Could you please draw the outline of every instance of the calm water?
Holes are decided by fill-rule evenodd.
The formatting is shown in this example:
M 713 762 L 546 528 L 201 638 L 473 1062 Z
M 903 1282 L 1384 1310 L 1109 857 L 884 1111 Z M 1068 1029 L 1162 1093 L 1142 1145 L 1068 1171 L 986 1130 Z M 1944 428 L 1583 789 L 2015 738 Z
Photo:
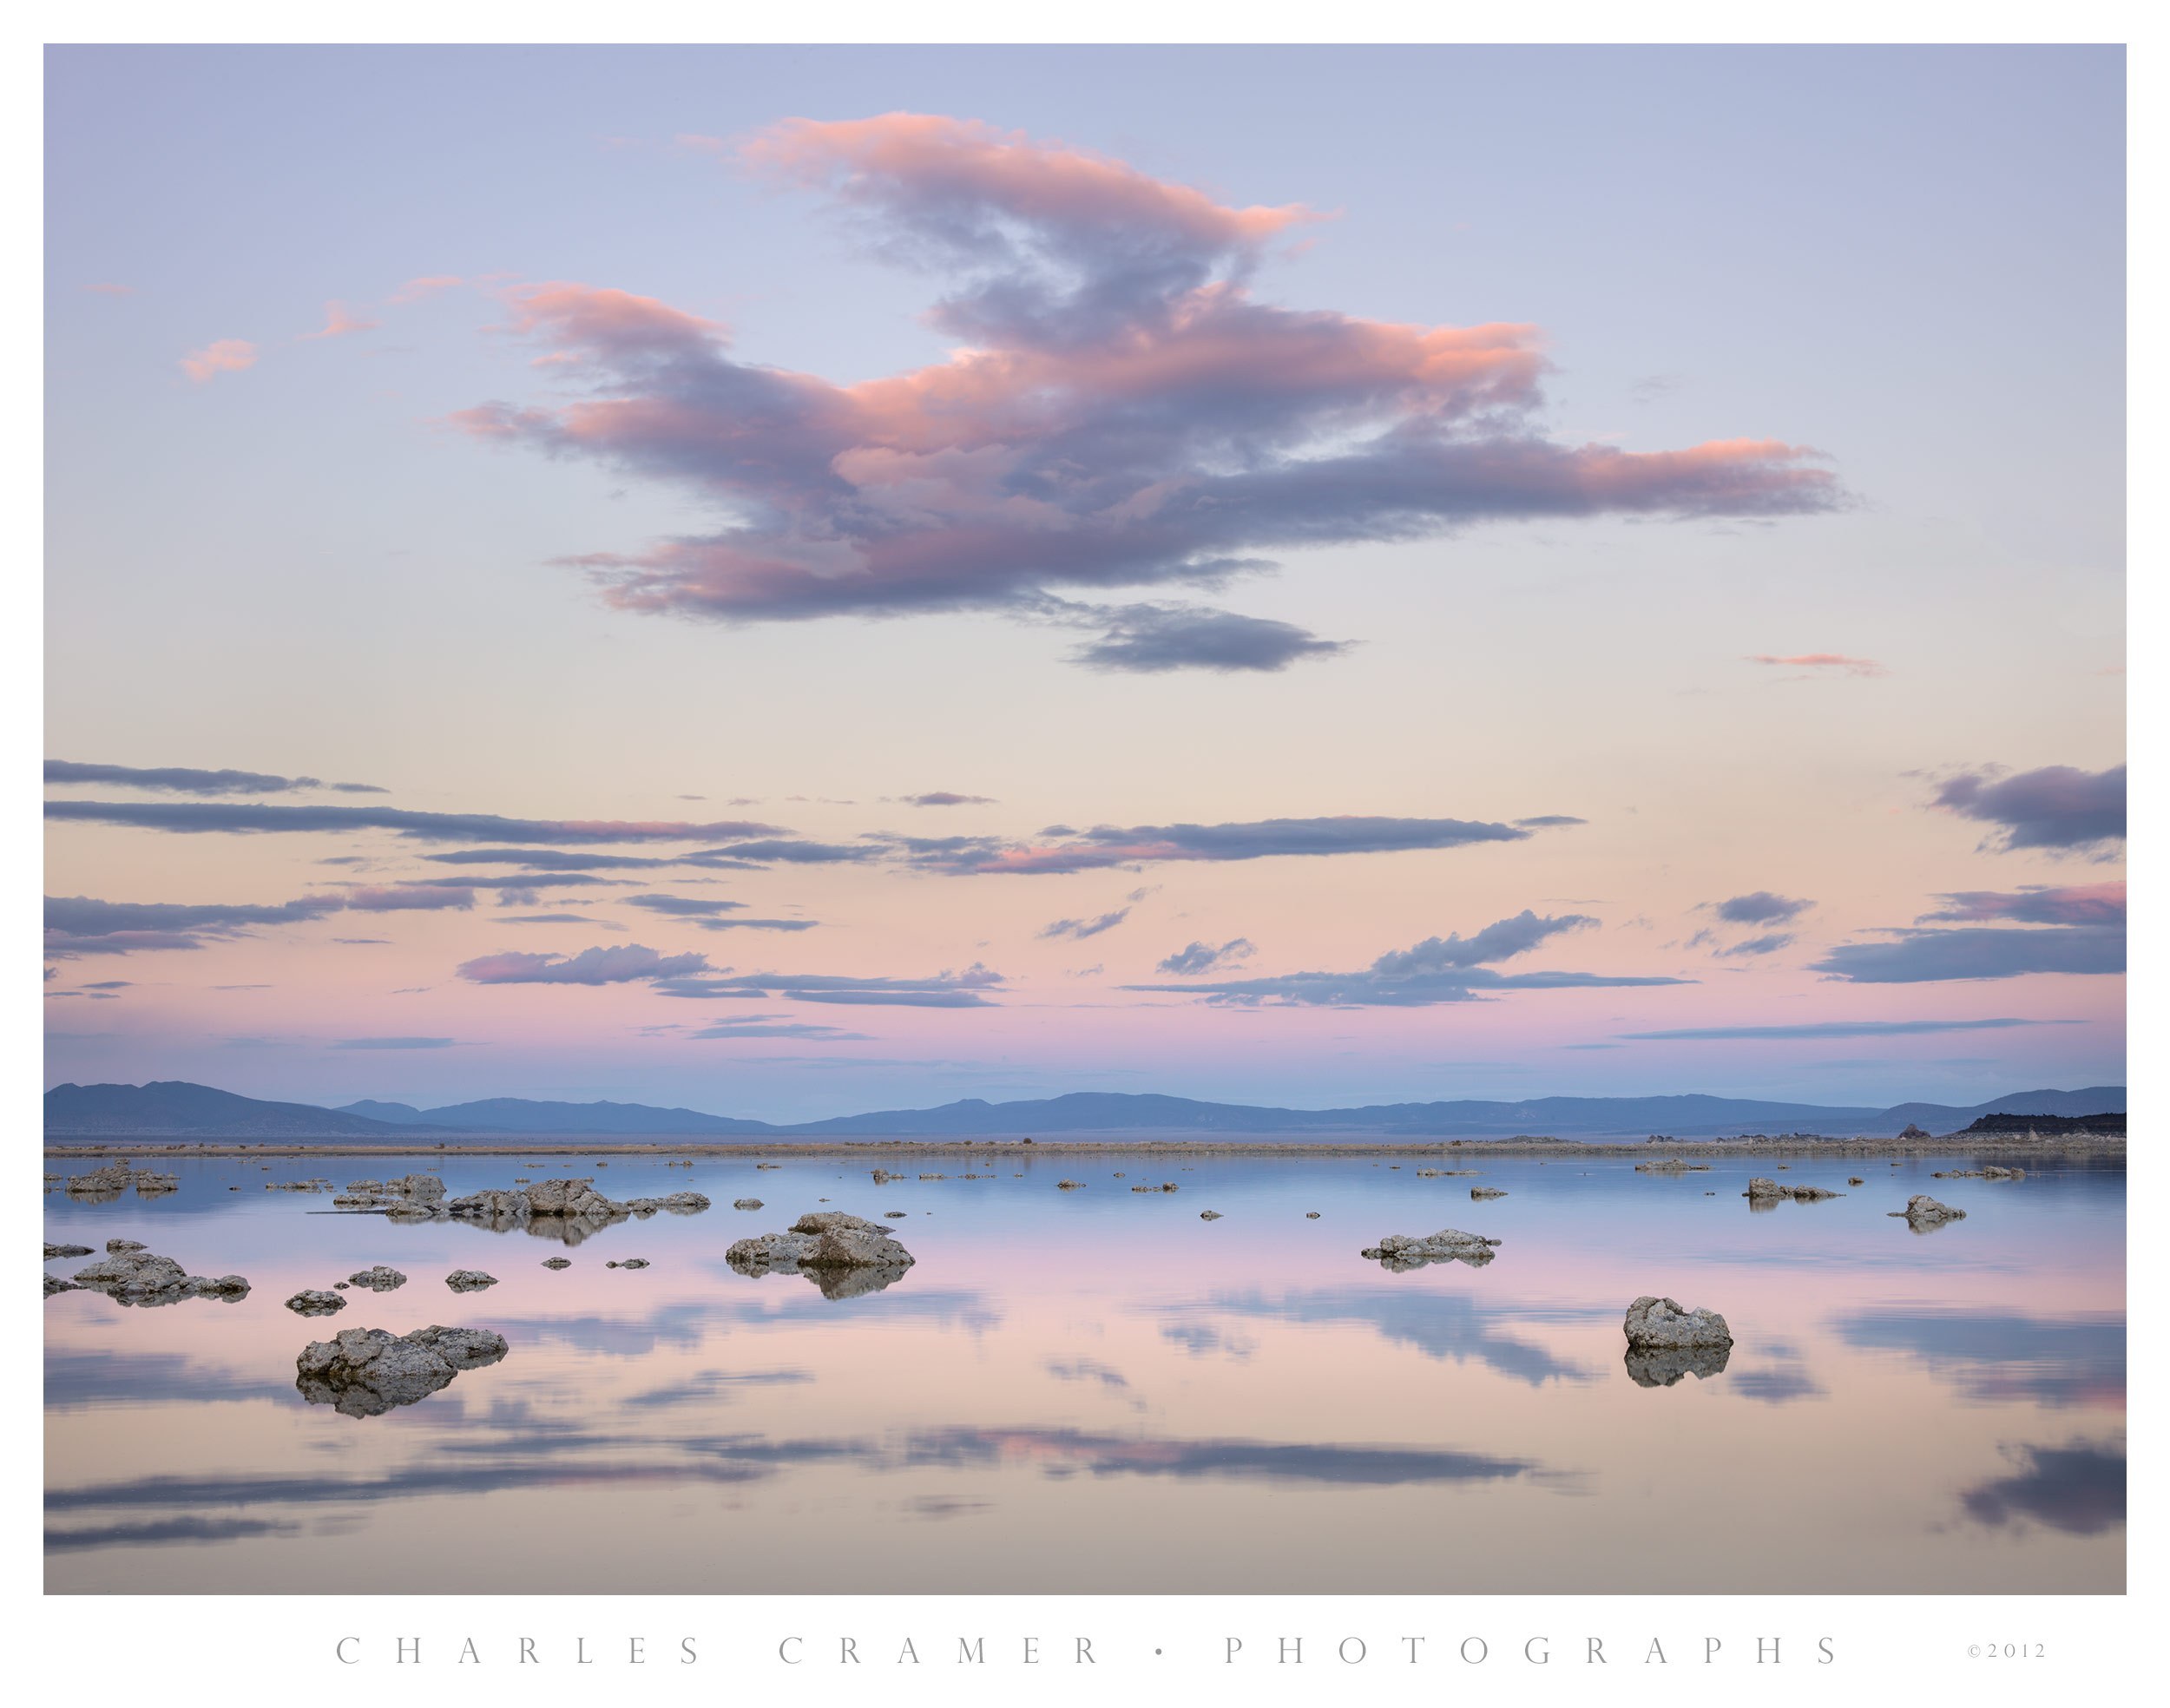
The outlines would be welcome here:
M 49 1193 L 45 1238 L 95 1247 L 125 1235 L 201 1274 L 247 1276 L 248 1298 L 128 1309 L 89 1291 L 55 1297 L 46 1312 L 47 1586 L 57 1592 L 2121 1592 L 2125 1586 L 2125 1179 L 2121 1167 L 2052 1165 L 2018 1184 L 1928 1179 L 1945 1161 L 1796 1162 L 1783 1179 L 1849 1191 L 1847 1198 L 1751 1212 L 1740 1164 L 1676 1176 L 1635 1175 L 1630 1159 L 1479 1159 L 1476 1180 L 1341 1159 L 887 1160 L 950 1178 L 873 1186 L 868 1161 L 549 1162 L 433 1153 L 420 1157 L 183 1161 L 179 1193 L 86 1205 Z M 327 1174 L 339 1185 L 437 1164 L 454 1194 L 526 1177 L 589 1173 L 615 1199 L 700 1189 L 712 1211 L 617 1224 L 571 1249 L 527 1234 L 327 1213 L 329 1198 L 264 1191 L 265 1181 Z M 510 1352 L 412 1406 L 358 1418 L 304 1400 L 293 1381 L 299 1349 L 340 1329 L 436 1324 L 498 1330 Z M 784 1226 L 823 1202 L 888 1222 L 918 1263 L 886 1291 L 835 1301 L 798 1276 L 740 1277 L 722 1259 L 732 1239 Z M 1623 1368 L 1622 1311 L 1645 1291 L 1724 1312 L 1737 1343 L 1722 1373 L 1643 1388 Z M 1358 1254 L 1383 1235 L 1446 1226 L 1501 1238 L 1495 1262 L 1391 1273 Z M 299 1318 L 281 1301 L 381 1262 L 411 1278 L 329 1318 Z M 1925 1189 L 1969 1216 L 1925 1237 L 1884 1214 Z M 442 1278 L 482 1267 L 502 1284 L 458 1297 Z

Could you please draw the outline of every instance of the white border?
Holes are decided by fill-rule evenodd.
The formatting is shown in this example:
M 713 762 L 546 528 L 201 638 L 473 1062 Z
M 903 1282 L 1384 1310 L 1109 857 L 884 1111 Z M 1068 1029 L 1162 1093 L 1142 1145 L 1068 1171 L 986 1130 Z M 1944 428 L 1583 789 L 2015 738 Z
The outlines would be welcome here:
M 2127 1701 L 2147 1652 L 2147 1611 L 2163 1605 L 2159 1456 L 2133 1454 L 2127 1597 L 1437 1597 L 353 1598 L 42 1597 L 40 1418 L 20 1401 L 0 1427 L 9 1462 L 4 1590 L 19 1687 L 35 1698 L 136 1688 L 181 1701 L 399 1693 L 404 1702 L 473 1701 L 479 1692 L 545 1702 L 623 1693 L 713 1701 L 740 1689 L 780 1690 L 818 1702 L 874 1692 L 903 1703 L 1031 1698 L 1063 1701 L 1220 1685 L 1266 1703 L 1404 1690 L 1531 1702 L 1599 1692 L 1608 1700 L 1689 1702 L 1861 1693 L 1877 1702 L 1937 1685 L 1991 1704 L 2091 1689 Z M 25 6 L 7 27 L 8 230 L 38 228 L 42 43 L 2125 43 L 2131 51 L 2132 300 L 2163 301 L 2160 23 L 2137 5 L 1914 3 L 1782 5 L 1555 3 L 1480 10 L 1345 1 L 1332 7 L 1134 3 L 1026 9 L 983 3 L 737 8 L 633 0 L 610 7 L 387 0 L 363 11 L 214 0 L 186 9 L 137 3 Z M 11 774 L 28 780 L 38 759 L 41 607 L 38 386 L 21 384 L 11 400 L 5 469 L 17 535 L 0 683 Z M 2144 642 L 2161 631 L 2160 503 L 2147 502 L 2133 516 L 2134 727 L 2160 730 L 2162 708 Z M 2154 1442 L 2162 1385 L 2149 1350 L 2163 1275 L 2157 1249 L 2146 1241 L 2131 1249 L 2133 1434 Z M 35 1153 L 38 1002 L 25 985 L 2 1038 L 23 1113 L 20 1167 Z M 39 823 L 25 787 L 1 851 L 13 909 L 28 915 Z M 2163 438 L 2146 408 L 2132 415 L 2128 472 L 2141 499 L 2154 501 Z M 20 262 L 0 275 L 20 341 L 34 349 L 43 312 L 32 270 Z M 2152 1074 L 2138 1052 L 2134 1203 L 2149 1204 Z M 2162 369 L 2159 315 L 2132 322 L 2131 367 L 2143 405 Z M 521 1634 L 586 1637 L 595 1664 L 517 1660 Z M 2148 870 L 2163 814 L 2142 754 L 2133 838 Z M 27 1370 L 43 1332 L 24 1286 L 7 1320 L 13 1369 Z M 2145 970 L 2131 987 L 2131 1036 L 2162 1035 L 2157 990 Z M 2140 966 L 2151 971 L 2160 934 L 2144 877 L 2134 924 Z M 857 1634 L 870 1663 L 852 1672 L 825 1658 L 840 1634 Z M 2047 1645 L 2041 1659 L 1969 1658 L 1967 1649 L 2003 1643 Z M 960 1636 L 984 1636 L 986 1665 L 957 1664 Z M 1304 1639 L 1304 1661 L 1283 1665 L 1269 1652 L 1285 1636 Z M 1473 1633 L 1489 1646 L 1483 1665 L 1460 1660 L 1453 1646 Z M 401 1636 L 423 1639 L 419 1665 L 387 1659 Z M 1352 1635 L 1368 1643 L 1360 1665 L 1337 1659 L 1333 1646 Z M 1093 1639 L 1096 1665 L 1064 1664 L 1077 1634 Z M 920 1666 L 898 1664 L 898 1639 L 919 1632 Z M 1755 1639 L 1779 1637 L 1780 1663 L 1755 1665 Z M 1548 1637 L 1549 1665 L 1519 1659 L 1521 1644 Z M 786 1665 L 777 1646 L 796 1633 L 809 1664 Z M 1421 1632 L 1426 1659 L 1409 1665 L 1397 1639 Z M 647 1639 L 648 1664 L 635 1668 L 623 1654 L 633 1637 Z M 1604 1641 L 1607 1665 L 1581 1659 L 1591 1636 Z M 1683 1525 L 1724 1522 L 1723 1514 L 1683 1510 Z M 1041 1639 L 1039 1665 L 1023 1664 L 1027 1635 Z M 690 1635 L 700 1659 L 685 1665 L 676 1645 Z M 1815 1639 L 1829 1636 L 1836 1659 L 1819 1665 Z M 1667 1651 L 1662 1667 L 1646 1658 L 1653 1634 Z M 1228 1636 L 1246 1641 L 1237 1663 L 1224 1658 Z M 468 1636 L 483 1659 L 459 1662 Z

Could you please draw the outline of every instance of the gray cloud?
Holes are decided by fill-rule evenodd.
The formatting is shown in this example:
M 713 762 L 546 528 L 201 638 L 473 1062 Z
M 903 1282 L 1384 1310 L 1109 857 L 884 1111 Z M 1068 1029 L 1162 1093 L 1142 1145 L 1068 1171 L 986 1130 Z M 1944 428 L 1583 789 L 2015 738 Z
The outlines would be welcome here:
M 1900 931 L 1890 942 L 1839 945 L 1812 969 L 1851 982 L 1890 983 L 2000 979 L 2033 974 L 2113 975 L 2124 973 L 2127 964 L 2127 937 L 2122 927 L 2075 926 L 2028 930 L 1977 927 Z
M 516 819 L 495 815 L 420 811 L 380 807 L 193 802 L 128 803 L 89 801 L 48 801 L 43 812 L 49 821 L 102 823 L 179 833 L 312 833 L 385 830 L 414 840 L 526 843 L 553 840 L 582 844 L 672 842 L 759 838 L 779 833 L 780 827 L 755 822 L 683 823 Z
M 45 897 L 45 954 L 55 958 L 74 958 L 88 954 L 198 949 L 209 943 L 252 935 L 257 927 L 309 923 L 344 910 L 344 900 L 334 897 L 309 897 L 279 904 L 215 904 L 114 903 L 85 897 Z
M 1792 945 L 1796 940 L 1794 934 L 1779 932 L 1766 934 L 1743 940 L 1714 953 L 1726 957 L 1753 957 L 1765 956 L 1779 951 Z
M 1206 607 L 1142 603 L 1102 607 L 1064 604 L 1075 621 L 1105 627 L 1101 638 L 1072 649 L 1070 660 L 1100 671 L 1154 674 L 1190 668 L 1221 673 L 1278 672 L 1299 660 L 1338 656 L 1350 649 L 1351 642 L 1325 640 L 1299 625 Z
M 884 838 L 909 864 L 952 874 L 1006 873 L 1049 874 L 1174 861 L 1215 862 L 1271 857 L 1435 850 L 1528 839 L 1532 832 L 1503 824 L 1452 819 L 1345 816 L 1203 824 L 1190 824 L 1125 827 L 1101 825 L 1082 832 L 1064 825 L 1048 827 L 1038 843 L 1011 843 L 991 838 Z
M 1256 946 L 1246 938 L 1240 937 L 1215 946 L 1195 940 L 1157 963 L 1156 971 L 1182 977 L 1195 977 L 1239 962 L 1254 955 Z
M 2005 1017 L 1973 1020 L 1923 1020 L 1805 1022 L 1794 1024 L 1680 1028 L 1616 1035 L 1622 1039 L 1637 1041 L 1811 1040 L 1874 1037 L 1998 1029 L 2047 1024 L 2075 1023 Z
M 871 1035 L 823 1025 L 761 1016 L 746 1016 L 717 1021 L 683 1035 L 687 1041 L 802 1039 L 833 1042 L 873 1041 Z
M 687 898 L 660 894 L 644 894 L 623 898 L 627 904 L 674 917 L 707 917 L 733 910 L 742 910 L 746 904 L 737 901 L 705 898 Z
M 1621 976 L 1569 972 L 1501 974 L 1477 962 L 1509 958 L 1534 948 L 1547 937 L 1591 923 L 1581 916 L 1540 919 L 1527 910 L 1516 918 L 1497 922 L 1467 939 L 1456 936 L 1427 939 L 1409 949 L 1384 953 L 1365 971 L 1345 973 L 1308 972 L 1233 980 L 1128 985 L 1126 989 L 1194 994 L 1220 1006 L 1415 1007 L 1487 1000 L 1485 993 L 1525 989 L 1621 988 L 1682 984 L 1693 982 L 1665 976 Z
M 1939 910 L 1919 916 L 1916 923 L 2008 921 L 2032 924 L 2124 926 L 2127 922 L 2127 884 L 2121 880 L 2098 884 L 2073 886 L 2026 886 L 2015 892 L 1981 891 L 1948 892 L 1937 898 L 1944 905 Z
M 328 786 L 312 777 L 288 777 L 232 769 L 204 769 L 184 767 L 141 767 L 46 759 L 43 780 L 49 785 L 99 785 L 211 796 L 271 793 L 319 789 Z M 368 785 L 340 784 L 327 785 L 336 792 L 384 793 L 388 791 Z
M 1530 829 L 1582 826 L 1589 821 L 1581 818 L 1567 815 L 1542 815 L 1512 821 L 1516 828 Z
M 944 807 L 965 805 L 998 805 L 992 798 L 941 791 L 898 798 L 904 804 L 920 807 Z
M 1707 905 L 1726 923 L 1752 925 L 1791 923 L 1816 904 L 1812 900 L 1785 897 L 1766 890 L 1759 890 Z
M 1382 955 L 1373 964 L 1372 971 L 1384 975 L 1401 976 L 1469 968 L 1506 959 L 1532 950 L 1551 936 L 1597 925 L 1595 918 L 1580 915 L 1540 917 L 1527 909 L 1521 915 L 1496 922 L 1465 940 L 1457 934 L 1427 939 L 1405 950 Z
M 549 983 L 595 986 L 638 981 L 681 978 L 709 970 L 706 956 L 696 952 L 667 955 L 639 944 L 589 948 L 572 956 L 506 951 L 467 961 L 456 969 L 461 978 L 479 984 Z
M 1042 940 L 1062 939 L 1085 940 L 1113 929 L 1125 921 L 1132 910 L 1128 906 L 1089 919 L 1065 918 L 1052 922 L 1036 935 Z
M 946 1008 L 993 1007 L 980 992 L 1004 985 L 1004 976 L 976 962 L 961 973 L 946 970 L 927 978 L 861 977 L 826 975 L 756 974 L 670 978 L 655 988 L 667 996 L 712 1000 L 779 995 L 790 1001 L 843 1005 L 898 1006 Z
M 1997 826 L 2002 832 L 1983 844 L 2004 851 L 2028 850 L 2108 851 L 2110 844 L 2124 841 L 2127 834 L 2127 767 L 2122 764 L 2094 774 L 2061 765 L 2012 774 L 1990 766 L 1943 778 L 1932 804 L 1967 818 Z

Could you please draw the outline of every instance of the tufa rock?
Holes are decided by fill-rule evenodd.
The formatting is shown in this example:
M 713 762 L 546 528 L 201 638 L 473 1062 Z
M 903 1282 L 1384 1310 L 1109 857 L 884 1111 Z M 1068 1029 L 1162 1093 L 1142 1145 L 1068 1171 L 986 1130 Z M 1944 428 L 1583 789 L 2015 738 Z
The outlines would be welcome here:
M 404 1273 L 385 1265 L 379 1265 L 354 1273 L 348 1278 L 350 1284 L 378 1292 L 392 1291 L 405 1284 L 407 1278 Z
M 505 1356 L 509 1346 L 502 1336 L 484 1330 L 432 1325 L 399 1337 L 380 1329 L 353 1329 L 339 1332 L 332 1340 L 311 1343 L 297 1357 L 297 1388 L 310 1403 L 331 1404 L 341 1414 L 355 1417 L 375 1416 L 416 1403 L 446 1386 L 460 1372 L 496 1363 Z
M 1494 1259 L 1493 1248 L 1502 1241 L 1449 1228 L 1422 1238 L 1397 1234 L 1383 1237 L 1376 1246 L 1364 1250 L 1361 1256 L 1380 1261 L 1389 1271 L 1405 1271 L 1438 1262 L 1458 1261 L 1472 1266 L 1483 1266 Z
M 319 1290 L 304 1290 L 285 1300 L 286 1307 L 299 1315 L 311 1317 L 333 1314 L 345 1308 L 347 1302 L 336 1291 Z
M 1917 1232 L 1938 1229 L 1950 1221 L 1965 1219 L 1967 1212 L 1945 1205 L 1925 1193 L 1910 1196 L 1904 1211 L 1886 1213 L 1894 1217 L 1903 1217 Z
M 1670 1297 L 1641 1296 L 1628 1308 L 1622 1325 L 1629 1347 L 1667 1351 L 1701 1348 L 1731 1347 L 1733 1338 L 1724 1317 L 1706 1308 L 1688 1311 Z
M 445 1278 L 447 1286 L 457 1294 L 479 1291 L 497 1284 L 497 1278 L 480 1271 L 461 1269 L 451 1271 Z

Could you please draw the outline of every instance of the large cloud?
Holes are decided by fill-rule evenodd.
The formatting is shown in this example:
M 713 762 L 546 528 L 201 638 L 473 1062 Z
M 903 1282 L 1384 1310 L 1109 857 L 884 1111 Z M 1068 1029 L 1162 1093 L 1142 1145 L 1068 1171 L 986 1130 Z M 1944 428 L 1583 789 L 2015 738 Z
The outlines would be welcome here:
M 2127 947 L 2124 927 L 2088 925 L 2029 930 L 1976 927 L 1897 932 L 1889 942 L 1839 945 L 1814 964 L 1813 969 L 1853 983 L 1895 983 L 2002 979 L 2031 974 L 2113 975 L 2126 971 Z
M 384 793 L 388 792 L 374 785 L 354 784 L 324 785 L 315 777 L 288 777 L 232 769 L 204 769 L 187 767 L 142 767 L 48 759 L 44 761 L 43 778 L 48 785 L 99 785 L 211 796 L 284 792 L 325 788 L 345 793 Z
M 639 981 L 684 977 L 708 970 L 707 958 L 698 953 L 667 955 L 639 944 L 589 948 L 572 956 L 506 951 L 470 960 L 456 969 L 459 977 L 479 984 L 552 983 L 596 986 Z
M 1499 973 L 1482 962 L 1508 959 L 1533 949 L 1550 936 L 1596 923 L 1581 915 L 1542 919 L 1526 910 L 1522 916 L 1496 923 L 1470 936 L 1431 937 L 1407 949 L 1382 954 L 1367 970 L 1345 973 L 1305 972 L 1240 979 L 1129 985 L 1128 990 L 1191 993 L 1223 1006 L 1417 1007 L 1486 1000 L 1482 993 L 1509 990 L 1660 986 L 1693 982 L 1664 976 L 1617 976 L 1575 972 Z
M 1942 780 L 1933 804 L 1965 818 L 1996 826 L 2002 831 L 1987 844 L 2001 850 L 2107 851 L 2110 844 L 2123 841 L 2127 833 L 2127 767 L 2122 764 L 2095 773 L 2065 765 L 2047 766 L 2015 774 L 1991 767 L 1962 772 Z
M 1237 861 L 1282 856 L 1317 856 L 1444 849 L 1483 843 L 1526 840 L 1531 831 L 1502 824 L 1457 820 L 1364 817 L 1277 819 L 1205 825 L 1192 824 L 1125 827 L 1101 825 L 1081 832 L 1068 826 L 1049 826 L 1035 843 L 1017 844 L 990 838 L 885 838 L 910 864 L 955 874 L 1001 873 L 1049 874 L 1171 861 Z
M 484 403 L 452 418 L 477 439 L 594 462 L 691 489 L 727 518 L 713 533 L 578 557 L 621 608 L 745 621 L 984 608 L 1029 613 L 1054 590 L 1216 581 L 1266 565 L 1259 554 L 1341 542 L 1430 537 L 1481 520 L 1621 515 L 1764 516 L 1831 509 L 1840 494 L 1812 451 L 1771 439 L 1733 438 L 1655 453 L 1546 439 L 1538 421 L 1544 358 L 1531 325 L 1424 326 L 1273 306 L 1253 298 L 1248 283 L 1269 245 L 1313 218 L 1302 207 L 1233 207 L 1095 154 L 946 117 L 896 114 L 845 123 L 792 121 L 761 133 L 740 154 L 755 173 L 833 195 L 862 215 L 878 252 L 951 282 L 929 318 L 960 347 L 937 365 L 849 384 L 735 359 L 723 326 L 648 297 L 568 282 L 503 289 L 511 328 L 547 348 L 546 369 L 575 388 L 558 401 Z M 1332 647 L 1287 625 L 1250 626 L 1221 612 L 1184 622 L 1118 607 L 1088 661 L 1114 668 L 1271 668 Z

